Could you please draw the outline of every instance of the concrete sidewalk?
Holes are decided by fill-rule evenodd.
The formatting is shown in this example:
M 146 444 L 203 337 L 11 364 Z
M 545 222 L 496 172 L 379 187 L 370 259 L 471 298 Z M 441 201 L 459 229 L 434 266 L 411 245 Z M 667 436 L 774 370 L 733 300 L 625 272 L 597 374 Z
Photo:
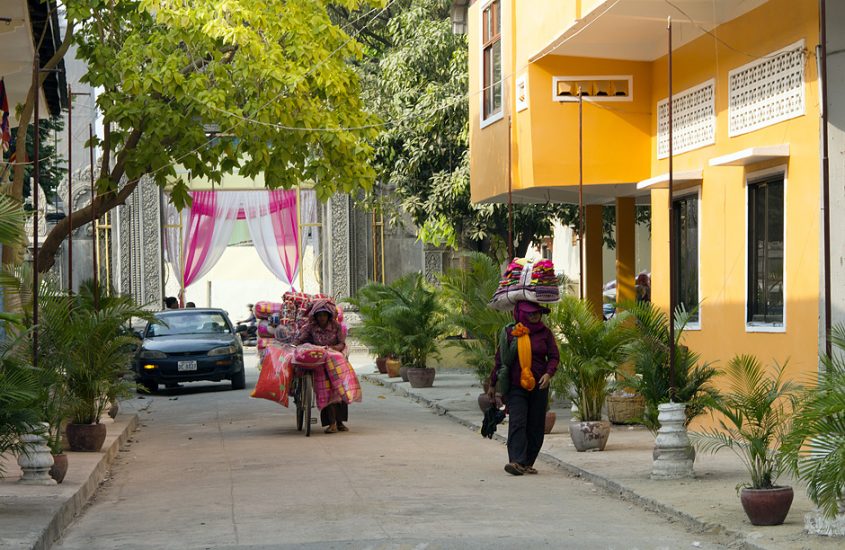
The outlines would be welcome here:
M 578 453 L 571 442 L 568 430 L 571 410 L 552 404 L 558 418 L 551 434 L 546 436 L 541 458 L 547 464 L 561 468 L 640 506 L 658 511 L 703 531 L 722 532 L 734 538 L 741 547 L 767 550 L 842 549 L 845 545 L 844 539 L 809 535 L 804 530 L 804 515 L 814 510 L 802 485 L 785 477 L 781 483 L 792 485 L 795 490 L 795 498 L 785 523 L 781 526 L 757 527 L 748 523 L 735 488 L 749 478 L 738 457 L 728 451 L 698 456 L 695 462 L 696 478 L 679 481 L 650 481 L 654 437 L 643 427 L 613 426 L 606 448 L 603 452 Z M 394 391 L 429 407 L 475 431 L 480 432 L 482 415 L 477 404 L 477 395 L 483 391 L 474 374 L 450 369 L 438 369 L 433 388 L 414 389 L 400 379 L 358 368 L 359 374 L 368 381 L 388 387 Z M 500 442 L 506 442 L 507 426 L 505 421 L 494 436 Z M 555 475 L 553 469 L 540 465 L 541 475 Z M 506 450 L 501 448 L 502 466 L 507 462 Z
M 86 504 L 106 477 L 110 466 L 121 447 L 125 445 L 138 425 L 138 416 L 134 412 L 130 414 L 119 414 L 114 421 L 107 417 L 101 421 L 107 426 L 107 437 L 101 451 L 96 453 L 68 452 L 69 466 L 67 474 L 62 484 L 51 486 L 19 485 L 20 471 L 18 464 L 9 457 L 0 457 L 4 461 L 7 478 L 0 480 L 0 549 L 48 549 Z

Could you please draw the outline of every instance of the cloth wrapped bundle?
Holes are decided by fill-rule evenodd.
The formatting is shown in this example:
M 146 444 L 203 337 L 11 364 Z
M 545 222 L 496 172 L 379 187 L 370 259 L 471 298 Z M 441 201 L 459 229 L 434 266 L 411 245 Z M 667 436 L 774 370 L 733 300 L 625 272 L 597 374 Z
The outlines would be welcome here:
M 259 301 L 254 306 L 254 313 L 258 319 L 269 319 L 272 315 L 277 314 L 281 315 L 284 307 L 284 303 L 280 303 L 265 301 Z
M 326 350 L 326 361 L 324 369 L 317 369 L 313 371 L 316 400 L 316 405 L 320 410 L 329 404 L 341 402 L 350 403 L 362 401 L 362 391 L 356 373 L 343 353 L 333 350 Z
M 269 320 L 263 319 L 258 322 L 256 328 L 257 332 L 257 336 L 265 338 L 270 338 L 274 337 L 275 330 L 273 326 L 270 324 Z
M 288 407 L 289 403 L 289 389 L 293 374 L 292 356 L 291 349 L 274 345 L 267 348 L 261 363 L 261 367 L 259 377 L 255 387 L 249 397 L 267 399 Z
M 309 344 L 303 344 L 295 347 L 292 362 L 298 367 L 311 369 L 322 366 L 326 361 L 326 349 L 322 347 Z
M 554 272 L 554 264 L 549 260 L 543 260 L 533 263 L 521 258 L 515 258 L 507 268 L 489 305 L 493 308 L 499 310 L 510 310 L 519 301 L 527 301 L 544 304 L 556 302 L 560 300 L 559 281 Z

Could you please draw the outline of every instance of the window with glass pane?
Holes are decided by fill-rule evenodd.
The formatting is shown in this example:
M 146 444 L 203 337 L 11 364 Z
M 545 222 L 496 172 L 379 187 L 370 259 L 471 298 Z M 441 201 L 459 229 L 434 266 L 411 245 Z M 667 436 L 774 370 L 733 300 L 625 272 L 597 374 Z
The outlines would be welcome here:
M 675 304 L 680 305 L 687 311 L 695 310 L 690 319 L 691 322 L 699 322 L 699 312 L 697 308 L 699 301 L 698 290 L 699 286 L 698 241 L 699 228 L 698 219 L 698 195 L 690 195 L 673 200 L 673 210 L 675 237 L 673 241 L 675 249 L 676 267 L 676 283 L 673 287 L 675 296 Z
M 784 301 L 783 287 L 784 279 L 784 185 L 783 174 L 749 184 L 748 189 L 748 233 L 749 237 L 748 248 L 748 301 L 747 322 L 753 324 L 783 325 Z
M 502 110 L 502 84 L 501 79 L 502 71 L 500 1 L 495 0 L 483 9 L 482 16 L 483 27 L 482 31 L 483 65 L 483 118 L 486 119 Z

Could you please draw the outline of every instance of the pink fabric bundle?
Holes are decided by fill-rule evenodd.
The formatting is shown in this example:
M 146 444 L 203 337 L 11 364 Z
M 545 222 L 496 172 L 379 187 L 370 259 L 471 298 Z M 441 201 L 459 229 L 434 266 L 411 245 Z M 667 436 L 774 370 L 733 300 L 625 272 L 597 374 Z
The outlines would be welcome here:
M 265 338 L 273 338 L 275 331 L 268 320 L 260 320 L 257 325 L 257 336 Z
M 254 312 L 257 318 L 262 319 L 267 319 L 274 314 L 278 314 L 281 315 L 284 307 L 284 303 L 280 303 L 265 301 L 259 301 L 254 306 Z

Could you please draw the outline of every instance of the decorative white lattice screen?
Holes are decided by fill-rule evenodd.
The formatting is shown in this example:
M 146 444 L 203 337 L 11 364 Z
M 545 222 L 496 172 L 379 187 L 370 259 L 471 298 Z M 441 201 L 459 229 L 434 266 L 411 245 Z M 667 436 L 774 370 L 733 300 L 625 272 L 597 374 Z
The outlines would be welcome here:
M 804 70 L 806 57 L 803 40 L 729 72 L 729 136 L 736 136 L 792 118 L 805 114 Z
M 673 154 L 682 153 L 715 143 L 715 82 L 711 80 L 702 84 L 683 91 L 673 97 Z M 657 157 L 661 159 L 669 156 L 669 131 L 668 98 L 657 103 L 658 117 L 658 128 Z

